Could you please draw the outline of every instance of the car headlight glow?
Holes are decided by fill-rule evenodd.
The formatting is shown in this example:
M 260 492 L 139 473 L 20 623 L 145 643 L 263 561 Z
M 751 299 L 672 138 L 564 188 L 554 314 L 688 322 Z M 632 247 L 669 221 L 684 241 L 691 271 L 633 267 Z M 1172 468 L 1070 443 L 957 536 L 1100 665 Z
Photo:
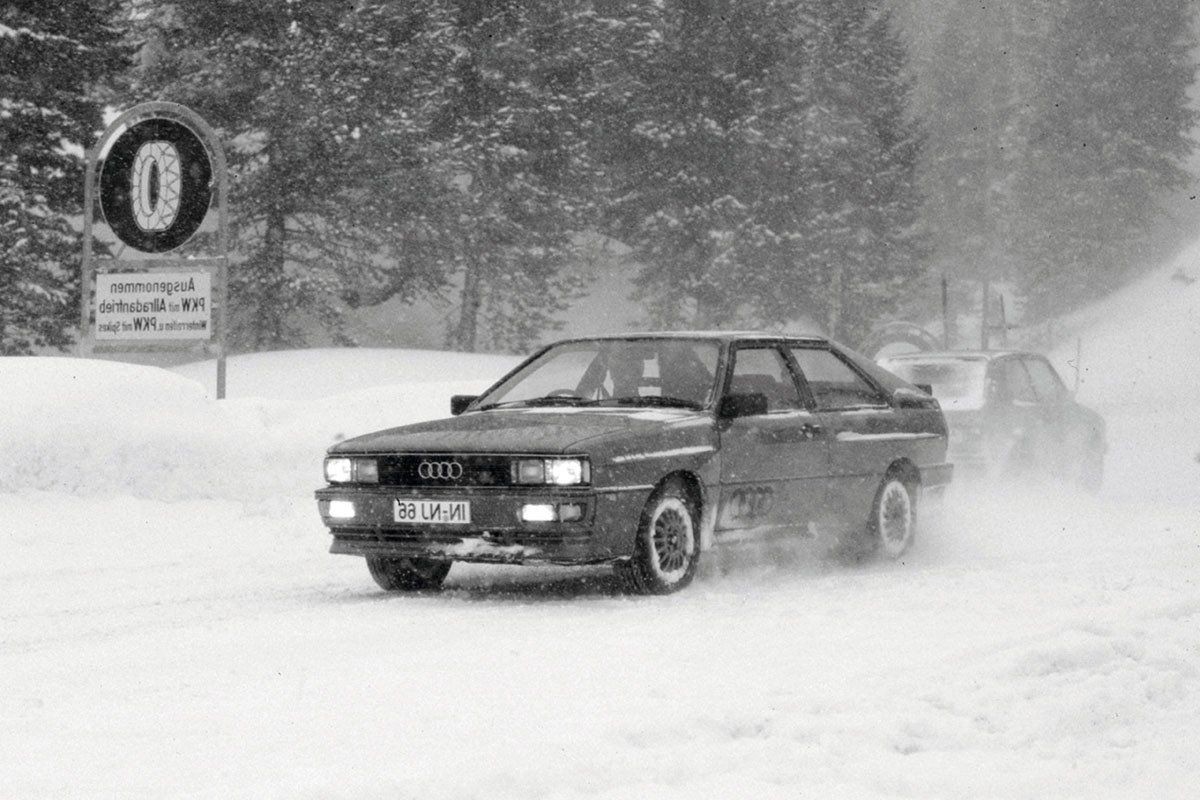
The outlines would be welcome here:
M 330 458 L 325 461 L 325 476 L 328 482 L 333 483 L 343 483 L 350 482 L 353 477 L 353 463 L 351 459 L 345 458 Z
M 513 482 L 519 484 L 549 484 L 563 486 L 586 484 L 590 482 L 590 464 L 585 458 L 527 458 L 513 461 L 512 472 Z
M 521 520 L 525 522 L 552 522 L 557 520 L 558 516 L 556 508 L 553 504 L 527 504 L 522 506 L 521 511 Z
M 583 462 L 578 459 L 548 459 L 546 465 L 546 482 L 558 485 L 576 485 L 583 482 Z
M 334 457 L 325 460 L 325 477 L 329 483 L 347 483 L 351 482 L 368 483 L 379 483 L 378 463 L 375 459 Z

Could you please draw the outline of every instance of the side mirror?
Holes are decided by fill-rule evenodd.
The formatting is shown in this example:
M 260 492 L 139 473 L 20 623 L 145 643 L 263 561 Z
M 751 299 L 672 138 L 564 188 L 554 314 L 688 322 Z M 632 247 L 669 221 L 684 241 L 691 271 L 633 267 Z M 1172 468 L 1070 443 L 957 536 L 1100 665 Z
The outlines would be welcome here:
M 463 413 L 474 401 L 478 399 L 478 395 L 452 395 L 450 403 L 451 416 L 457 416 Z
M 907 388 L 899 388 L 894 391 L 892 397 L 892 404 L 898 409 L 921 409 L 933 407 L 932 393 L 926 385 L 914 384 L 920 392 L 916 392 Z
M 747 393 L 745 394 L 731 394 L 724 397 L 719 405 L 719 416 L 724 419 L 732 419 L 742 417 L 764 415 L 768 410 L 768 402 L 766 396 L 761 393 Z

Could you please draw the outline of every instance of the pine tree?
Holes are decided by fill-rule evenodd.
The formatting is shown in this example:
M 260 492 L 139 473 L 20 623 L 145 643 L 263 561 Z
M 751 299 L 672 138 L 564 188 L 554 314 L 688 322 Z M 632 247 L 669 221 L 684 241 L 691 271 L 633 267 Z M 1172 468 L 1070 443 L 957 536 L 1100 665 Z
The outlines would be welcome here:
M 1185 183 L 1188 177 L 1182 165 L 1194 146 L 1190 136 L 1198 117 L 1187 96 L 1196 74 L 1190 23 L 1191 5 L 1183 0 L 1151 0 L 1132 13 L 1123 5 L 1060 0 L 1047 17 L 1046 42 L 1036 62 L 1030 102 L 1032 108 L 1023 167 L 1017 179 L 1023 207 L 1017 240 L 1023 260 L 1021 282 L 1034 317 L 1058 312 L 1114 290 L 1130 277 L 1137 252 L 1157 214 L 1162 193 Z
M 218 129 L 229 149 L 237 258 L 231 268 L 233 331 L 238 345 L 255 348 L 303 344 L 302 322 L 314 319 L 338 341 L 347 342 L 343 321 L 346 306 L 397 295 L 405 297 L 442 285 L 436 257 L 437 237 L 430 229 L 419 197 L 439 183 L 421 154 L 433 86 L 428 78 L 446 52 L 436 34 L 445 26 L 422 7 L 380 2 L 266 0 L 250 5 L 232 0 L 190 0 L 186 4 L 138 1 L 136 17 L 142 60 L 130 87 L 139 98 L 178 101 L 193 108 Z
M 615 199 L 610 211 L 616 236 L 634 247 L 645 268 L 639 278 L 640 293 L 657 325 L 721 325 L 738 317 L 744 296 L 735 290 L 742 273 L 763 266 L 759 257 L 752 257 L 754 241 L 773 238 L 754 218 L 763 175 L 756 168 L 763 134 L 755 125 L 767 72 L 783 56 L 775 51 L 777 31 L 787 32 L 788 15 L 770 21 L 766 3 L 674 1 L 657 4 L 634 4 L 617 46 L 629 54 L 617 84 L 620 91 L 613 106 L 612 145 L 607 154 L 616 174 Z
M 972 280 L 1013 280 L 1027 301 L 1026 310 L 1034 318 L 1070 308 L 1114 289 L 1126 280 L 1159 210 L 1159 198 L 1187 180 L 1182 164 L 1193 147 L 1188 135 L 1197 120 L 1186 94 L 1195 76 L 1190 5 L 1182 0 L 1154 0 L 1132 13 L 1127 5 L 1076 0 L 1019 0 L 997 5 L 958 0 L 947 14 L 940 42 L 924 71 L 929 136 L 922 165 L 922 182 L 928 201 L 923 214 L 939 271 Z
M 453 57 L 445 78 L 446 88 L 432 132 L 439 149 L 440 169 L 452 175 L 446 205 L 454 214 L 444 222 L 453 233 L 452 248 L 462 288 L 457 316 L 448 329 L 449 344 L 461 350 L 476 350 L 481 344 L 481 322 L 486 330 L 486 349 L 525 349 L 555 323 L 554 315 L 579 288 L 579 280 L 567 268 L 576 251 L 573 238 L 588 226 L 595 214 L 597 179 L 589 148 L 591 118 L 597 90 L 593 72 L 604 32 L 587 5 L 576 0 L 514 0 L 498 3 L 475 0 L 453 2 Z
M 910 112 L 911 85 L 904 73 L 906 52 L 881 2 L 830 4 L 817 2 L 809 5 L 810 21 L 804 47 L 785 73 L 804 80 L 810 91 L 798 113 L 797 151 L 802 154 L 801 168 L 791 176 L 802 200 L 803 216 L 792 209 L 794 202 L 784 205 L 797 221 L 787 239 L 785 270 L 760 291 L 763 305 L 777 321 L 786 318 L 787 307 L 775 304 L 783 296 L 801 300 L 801 308 L 824 325 L 829 335 L 852 342 L 858 341 L 914 289 L 924 269 L 922 243 L 916 235 L 920 199 L 915 180 L 921 140 Z M 771 171 L 775 176 L 787 175 L 786 165 Z
M 641 17 L 629 31 L 632 79 L 624 105 L 625 133 L 613 153 L 619 176 L 616 204 L 620 234 L 648 265 L 640 282 L 659 325 L 780 324 L 806 316 L 817 319 L 834 335 L 854 339 L 884 312 L 900 287 L 919 271 L 918 249 L 912 231 L 916 218 L 915 162 L 919 140 L 907 115 L 908 85 L 902 74 L 903 49 L 879 3 L 829 4 L 814 0 L 690 1 L 638 6 Z
M 585 127 L 592 95 L 589 64 L 597 44 L 590 4 L 572 0 L 491 3 L 478 0 L 426 0 L 420 3 L 269 0 L 250 8 L 234 0 L 207 0 L 170 4 L 141 0 L 144 62 L 135 84 L 141 96 L 182 101 L 207 117 L 231 143 L 239 256 L 233 277 L 241 343 L 252 348 L 301 342 L 297 322 L 314 316 L 338 336 L 346 308 L 460 287 L 461 307 L 448 326 L 448 341 L 463 349 L 528 347 L 548 326 L 578 283 L 564 268 L 572 251 L 572 237 L 588 223 L 594 173 L 588 165 Z
M 1015 177 L 1018 171 L 1031 106 L 1021 98 L 1029 95 L 1029 69 L 1035 58 L 1038 37 L 1028 30 L 1030 9 L 1024 0 L 985 6 L 971 0 L 959 0 L 949 9 L 933 57 L 925 68 L 927 137 L 921 160 L 921 183 L 927 202 L 922 216 L 927 222 L 932 256 L 938 272 L 969 281 L 1012 279 L 1016 268 L 1010 233 L 1016 212 Z
M 91 145 L 101 126 L 100 110 L 94 88 L 125 63 L 113 19 L 118 3 L 93 0 L 63 0 L 55 5 L 33 0 L 6 3 L 0 11 L 0 354 L 27 354 L 44 347 L 64 349 L 72 342 L 77 310 L 82 243 L 73 223 L 82 211 L 83 150 Z

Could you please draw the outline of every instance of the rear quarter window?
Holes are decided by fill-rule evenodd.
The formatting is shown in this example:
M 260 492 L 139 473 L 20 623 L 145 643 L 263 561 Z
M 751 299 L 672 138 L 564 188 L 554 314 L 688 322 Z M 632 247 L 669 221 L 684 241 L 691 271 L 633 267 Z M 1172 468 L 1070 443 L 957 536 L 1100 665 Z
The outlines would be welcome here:
M 875 388 L 838 356 L 829 350 L 813 348 L 792 348 L 791 353 L 799 367 L 813 396 L 818 409 L 827 410 L 855 407 L 884 405 L 887 401 Z

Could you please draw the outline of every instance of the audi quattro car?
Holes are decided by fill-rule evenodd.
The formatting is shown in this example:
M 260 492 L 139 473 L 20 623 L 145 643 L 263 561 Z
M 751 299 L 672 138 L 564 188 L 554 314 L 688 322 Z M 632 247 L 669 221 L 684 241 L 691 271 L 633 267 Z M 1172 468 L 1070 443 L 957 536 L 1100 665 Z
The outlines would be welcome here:
M 915 383 L 926 383 L 940 400 L 950 428 L 949 457 L 965 474 L 986 479 L 992 476 L 1053 476 L 1071 481 L 1089 491 L 1098 491 L 1102 482 L 1107 445 L 1104 418 L 1077 402 L 1046 357 L 1028 351 L 979 351 L 924 352 L 890 356 L 879 361 L 885 368 Z
M 375 581 L 386 590 L 432 589 L 440 585 L 455 561 L 527 564 L 612 564 L 631 592 L 667 594 L 692 581 L 702 550 L 765 536 L 817 537 L 850 535 L 894 558 L 902 555 L 913 539 L 921 497 L 944 488 L 951 479 L 946 424 L 936 399 L 829 339 L 752 333 L 700 332 L 626 335 L 561 341 L 535 353 L 480 396 L 455 396 L 450 418 L 374 432 L 332 446 L 324 463 L 328 485 L 316 492 L 320 514 L 333 536 L 331 552 L 363 556 Z

